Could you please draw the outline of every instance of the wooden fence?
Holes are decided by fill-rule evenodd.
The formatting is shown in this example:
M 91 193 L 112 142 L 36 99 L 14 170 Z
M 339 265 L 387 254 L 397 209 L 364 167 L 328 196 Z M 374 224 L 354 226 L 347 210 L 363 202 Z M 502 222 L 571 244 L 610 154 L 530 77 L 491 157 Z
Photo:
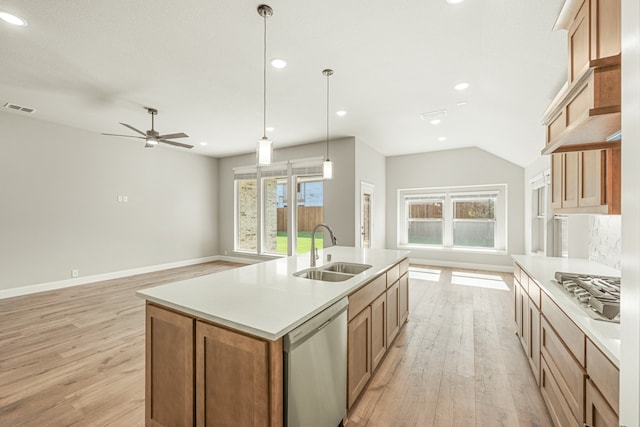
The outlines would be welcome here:
M 298 220 L 298 231 L 307 232 L 311 232 L 315 225 L 323 222 L 323 207 L 319 206 L 298 206 L 297 216 Z M 277 209 L 277 231 L 287 231 L 287 223 L 288 207 L 286 207 Z

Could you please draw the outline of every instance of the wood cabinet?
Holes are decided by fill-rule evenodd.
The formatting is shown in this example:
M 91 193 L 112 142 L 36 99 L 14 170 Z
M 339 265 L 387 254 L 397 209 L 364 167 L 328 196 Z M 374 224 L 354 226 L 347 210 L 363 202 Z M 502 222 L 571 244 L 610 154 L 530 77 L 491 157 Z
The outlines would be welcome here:
M 554 213 L 586 213 L 619 214 L 621 207 L 621 150 L 618 148 L 602 150 L 590 150 L 552 154 L 552 185 L 551 200 Z
M 145 356 L 146 360 L 145 381 L 146 396 L 145 403 L 145 425 L 150 426 L 187 426 L 194 425 L 194 364 L 193 319 L 183 315 L 148 304 L 146 308 L 146 317 Z
M 374 371 L 386 353 L 387 347 L 386 324 L 386 318 L 387 304 L 386 293 L 382 293 L 371 305 L 371 311 L 372 333 L 371 341 L 372 353 L 372 371 Z
M 596 427 L 619 427 L 619 421 L 617 413 L 611 408 L 606 400 L 591 380 L 587 380 L 586 389 L 586 417 L 585 426 Z
M 244 335 L 201 321 L 196 321 L 196 420 L 198 426 L 227 426 L 232 425 L 255 426 L 266 426 L 277 425 L 282 416 L 282 380 L 283 376 L 282 359 L 282 341 L 270 342 Z
M 539 287 L 518 267 L 514 276 L 514 310 L 516 327 L 516 331 L 535 377 L 537 383 L 541 380 L 539 374 L 540 368 L 540 322 L 539 299 Z
M 348 346 L 347 407 L 351 408 L 384 358 L 391 344 L 397 335 L 403 323 L 407 320 L 409 299 L 408 288 L 408 259 L 404 259 L 364 285 L 349 296 L 348 319 Z
M 348 323 L 348 406 L 350 408 L 353 404 L 366 385 L 372 374 L 372 358 L 371 335 L 372 331 L 371 322 L 371 307 L 369 305 Z
M 281 426 L 283 422 L 283 367 L 282 340 L 268 341 L 236 332 L 165 309 L 148 303 L 146 311 L 146 377 L 145 422 L 147 426 L 220 426 L 233 425 L 256 426 Z
M 529 297 L 526 311 L 527 315 L 527 321 L 526 321 L 528 329 L 527 333 L 528 337 L 527 346 L 525 352 L 536 381 L 539 385 L 540 361 L 540 339 L 541 335 L 540 320 L 540 313 L 533 300 Z
M 387 342 L 391 343 L 395 338 L 398 333 L 400 328 L 399 303 L 399 284 L 397 281 L 386 291 L 387 309 L 386 317 L 387 323 Z

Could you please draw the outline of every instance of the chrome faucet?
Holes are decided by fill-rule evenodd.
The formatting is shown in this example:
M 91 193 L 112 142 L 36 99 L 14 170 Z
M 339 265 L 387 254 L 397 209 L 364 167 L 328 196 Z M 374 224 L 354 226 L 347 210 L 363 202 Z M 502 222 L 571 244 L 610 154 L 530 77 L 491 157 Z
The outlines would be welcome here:
M 311 236 L 311 241 L 310 264 L 311 268 L 316 266 L 316 261 L 319 257 L 317 253 L 317 249 L 315 247 L 315 233 L 319 228 L 323 227 L 329 232 L 331 241 L 333 246 L 337 245 L 337 240 L 334 235 L 333 231 L 328 225 L 324 224 L 317 224 L 313 229 Z

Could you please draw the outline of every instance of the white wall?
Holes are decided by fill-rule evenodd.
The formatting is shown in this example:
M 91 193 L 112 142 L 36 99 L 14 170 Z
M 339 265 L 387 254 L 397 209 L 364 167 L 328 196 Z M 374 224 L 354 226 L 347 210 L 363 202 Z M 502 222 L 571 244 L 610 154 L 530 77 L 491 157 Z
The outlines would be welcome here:
M 334 164 L 334 179 L 325 181 L 324 186 L 324 220 L 333 230 L 338 240 L 338 244 L 344 246 L 355 246 L 355 207 L 354 200 L 357 200 L 354 183 L 355 179 L 355 138 L 351 137 L 330 141 L 330 157 Z M 231 254 L 234 248 L 234 167 L 255 165 L 256 159 L 254 153 L 220 159 L 218 175 L 220 185 L 219 190 L 219 212 L 220 248 L 221 252 Z M 325 156 L 326 144 L 322 142 L 293 146 L 274 150 L 274 162 Z
M 386 158 L 381 154 L 360 140 L 356 139 L 355 150 L 355 190 L 356 194 L 355 215 L 356 226 L 355 229 L 355 241 L 357 246 L 360 246 L 360 228 L 361 202 L 360 197 L 362 180 L 374 185 L 375 189 L 372 216 L 373 233 L 371 237 L 371 248 L 385 248 L 386 226 L 385 222 L 386 202 Z
M 386 211 L 387 233 L 387 248 L 397 248 L 397 199 L 398 189 L 499 184 L 507 184 L 508 203 L 507 208 L 508 223 L 507 228 L 507 254 L 460 253 L 432 250 L 413 250 L 410 256 L 415 259 L 421 259 L 444 265 L 466 265 L 470 267 L 482 265 L 509 268 L 512 264 L 511 254 L 523 254 L 524 246 L 523 231 L 524 225 L 523 168 L 477 148 L 460 149 L 392 157 L 387 158 L 386 168 L 387 184 Z
M 621 346 L 620 395 L 620 424 L 628 426 L 640 426 L 640 421 L 640 339 L 640 263 L 640 169 L 637 164 L 640 157 L 640 82 L 640 6 L 637 0 L 622 0 L 622 129 L 623 133 L 622 150 L 622 244 Z
M 142 144 L 129 139 L 109 137 L 9 113 L 0 113 L 0 201 L 0 290 L 69 279 L 72 269 L 78 269 L 82 277 L 205 257 L 217 254 L 217 160 L 164 148 L 144 149 Z M 128 195 L 128 203 L 117 203 L 117 195 Z

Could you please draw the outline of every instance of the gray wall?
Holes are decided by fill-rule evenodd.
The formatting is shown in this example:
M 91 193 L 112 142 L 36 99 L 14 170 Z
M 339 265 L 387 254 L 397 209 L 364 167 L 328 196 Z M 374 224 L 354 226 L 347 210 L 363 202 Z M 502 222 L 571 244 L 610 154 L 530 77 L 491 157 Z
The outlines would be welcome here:
M 166 148 L 144 149 L 142 144 L 129 139 L 109 137 L 8 113 L 0 113 L 0 197 L 2 201 L 0 212 L 0 289 L 5 289 L 72 278 L 71 269 L 78 269 L 82 277 L 217 255 L 217 160 Z M 128 203 L 118 203 L 117 195 L 128 195 Z
M 397 248 L 398 189 L 499 184 L 507 184 L 508 203 L 507 208 L 507 254 L 463 253 L 438 250 L 412 250 L 410 257 L 442 263 L 442 265 L 475 265 L 480 264 L 507 267 L 512 265 L 510 254 L 523 253 L 524 203 L 523 190 L 524 170 L 519 166 L 477 148 L 467 148 L 393 157 L 388 157 L 386 162 L 387 194 L 386 200 L 387 248 Z
M 375 186 L 374 201 L 374 208 L 372 214 L 372 220 L 373 232 L 371 240 L 371 248 L 385 248 L 386 228 L 385 220 L 386 212 L 386 158 L 381 154 L 360 140 L 356 139 L 355 150 L 355 225 L 355 237 L 356 246 L 360 246 L 360 228 L 361 202 L 360 198 L 361 190 L 361 182 L 365 181 Z
M 354 222 L 355 212 L 354 200 L 357 199 L 354 186 L 355 176 L 355 138 L 351 137 L 330 141 L 330 157 L 334 164 L 334 179 L 325 181 L 324 190 L 324 221 L 332 227 L 338 240 L 338 244 L 344 246 L 354 246 L 355 226 Z M 234 248 L 234 178 L 233 171 L 234 167 L 254 165 L 256 161 L 255 154 L 242 155 L 224 158 L 219 160 L 219 211 L 220 249 L 222 254 L 231 254 Z M 274 162 L 300 159 L 324 156 L 326 148 L 325 142 L 293 146 L 274 150 Z

